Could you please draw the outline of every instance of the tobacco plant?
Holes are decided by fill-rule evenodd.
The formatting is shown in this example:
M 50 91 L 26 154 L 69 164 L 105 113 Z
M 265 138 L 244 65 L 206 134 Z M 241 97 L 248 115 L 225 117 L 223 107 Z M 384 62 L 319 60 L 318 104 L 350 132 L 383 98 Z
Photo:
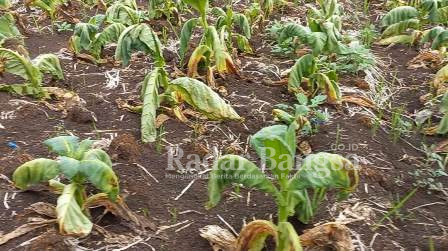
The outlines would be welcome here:
M 248 20 L 246 16 L 242 14 L 234 12 L 231 6 L 226 6 L 225 10 L 219 7 L 213 7 L 211 11 L 212 14 L 217 17 L 216 26 L 217 30 L 225 31 L 227 34 L 228 48 L 231 50 L 233 47 L 232 42 L 234 37 L 236 41 L 238 49 L 244 52 L 252 52 L 249 42 L 250 37 L 251 39 L 251 27 Z M 240 33 L 234 31 L 238 28 L 240 31 Z
M 328 113 L 317 109 L 319 105 L 323 104 L 327 98 L 325 95 L 318 95 L 311 99 L 308 98 L 305 94 L 301 93 L 297 93 L 296 96 L 297 103 L 292 106 L 285 104 L 277 104 L 273 110 L 273 115 L 275 119 L 279 121 L 288 125 L 295 123 L 298 125 L 298 130 L 303 133 L 308 135 L 314 133 L 317 129 L 319 125 L 328 121 L 329 117 Z
M 46 13 L 51 19 L 51 20 L 55 20 L 57 18 L 57 14 L 61 5 L 67 3 L 67 0 L 25 0 L 25 6 L 30 7 L 35 7 L 40 9 Z
M 49 139 L 43 142 L 49 149 L 52 152 L 58 155 L 57 160 L 42 158 L 35 159 L 25 163 L 16 169 L 13 175 L 14 185 L 21 189 L 26 189 L 33 185 L 45 182 L 57 193 L 60 194 L 57 201 L 56 214 L 61 234 L 65 234 L 81 236 L 86 236 L 91 232 L 93 225 L 91 221 L 88 206 L 104 194 L 112 201 L 116 201 L 119 196 L 119 188 L 118 179 L 112 168 L 112 163 L 107 153 L 99 149 L 92 149 L 93 140 L 84 140 L 80 142 L 78 137 L 74 136 L 60 136 Z M 102 193 L 89 196 L 87 194 L 87 181 L 96 187 Z M 62 176 L 68 180 L 70 184 L 63 184 L 57 178 Z
M 238 73 L 237 69 L 230 55 L 227 51 L 225 39 L 225 29 L 222 27 L 219 34 L 217 28 L 207 23 L 207 12 L 209 8 L 209 4 L 208 0 L 182 0 L 200 13 L 200 18 L 193 18 L 184 23 L 181 33 L 179 53 L 180 57 L 181 65 L 183 65 L 183 61 L 188 48 L 189 42 L 193 33 L 194 28 L 199 25 L 202 26 L 202 36 L 200 44 L 193 52 L 188 63 L 188 76 L 195 77 L 199 75 L 198 72 L 199 63 L 203 62 L 207 71 L 208 79 L 212 78 L 215 68 L 219 74 Z
M 112 43 L 117 42 L 122 32 L 126 29 L 125 25 L 118 23 L 113 23 L 107 26 L 100 33 L 100 28 L 103 23 L 105 16 L 103 15 L 98 15 L 91 18 L 88 23 L 79 23 L 75 26 L 73 35 L 70 39 L 69 44 L 69 48 L 76 54 L 84 53 L 87 52 L 92 55 L 95 61 L 101 62 L 101 54 L 104 47 L 108 44 Z
M 346 52 L 345 46 L 341 41 L 342 20 L 340 14 L 340 7 L 336 0 L 318 0 L 317 2 L 321 8 L 319 10 L 309 5 L 309 10 L 307 16 L 307 27 L 300 24 L 292 23 L 287 24 L 282 28 L 277 30 L 276 38 L 279 45 L 284 44 L 286 40 L 297 42 L 301 45 L 305 45 L 311 48 L 315 56 L 321 53 L 336 53 L 341 54 Z
M 308 96 L 312 97 L 316 96 L 319 92 L 323 92 L 327 97 L 327 102 L 330 104 L 341 104 L 341 94 L 338 82 L 338 76 L 336 71 L 330 69 L 320 62 L 312 55 L 308 54 L 298 59 L 292 68 L 289 76 L 288 85 L 288 89 L 292 92 L 296 93 L 305 92 Z
M 135 0 L 120 0 L 114 2 L 106 11 L 105 15 L 105 19 L 106 23 L 120 23 L 126 26 L 128 26 L 141 23 L 142 19 L 144 13 L 138 10 L 138 7 Z
M 0 48 L 0 74 L 8 73 L 16 75 L 24 79 L 26 83 L 20 84 L 0 84 L 0 91 L 5 91 L 21 95 L 30 95 L 39 98 L 49 98 L 48 94 L 44 87 L 42 87 L 43 78 L 43 74 L 47 73 L 60 80 L 64 79 L 63 73 L 59 61 L 58 57 L 52 54 L 43 54 L 30 61 L 27 55 L 23 55 L 18 52 L 8 49 Z
M 143 143 L 154 142 L 157 138 L 157 128 L 156 124 L 157 112 L 162 102 L 169 104 L 174 115 L 182 121 L 186 122 L 187 120 L 182 112 L 182 104 L 186 103 L 208 118 L 214 120 L 223 120 L 227 119 L 236 120 L 242 120 L 242 118 L 235 112 L 233 108 L 208 86 L 200 81 L 186 77 L 179 78 L 172 81 L 169 79 L 168 74 L 165 70 L 165 61 L 161 52 L 161 45 L 154 32 L 152 34 L 152 41 L 156 41 L 153 45 L 153 55 L 156 67 L 146 76 L 142 84 L 141 97 L 143 105 L 141 106 L 130 107 L 131 111 L 142 112 L 141 123 L 141 135 Z M 158 92 L 161 88 L 165 92 L 161 94 Z
M 417 6 L 400 6 L 393 9 L 386 14 L 381 21 L 381 25 L 383 32 L 381 36 L 382 40 L 378 42 L 383 45 L 395 44 L 396 43 L 413 44 L 419 41 L 423 43 L 432 41 L 432 49 L 438 49 L 447 43 L 448 32 L 445 32 L 444 28 L 438 26 L 425 30 L 421 29 L 428 24 L 446 24 L 448 21 L 448 1 L 442 0 L 424 0 Z
M 276 125 L 264 128 L 251 137 L 250 143 L 262 161 L 274 176 L 276 183 L 271 182 L 263 171 L 254 163 L 242 157 L 235 155 L 226 155 L 216 160 L 211 171 L 208 186 L 208 199 L 207 208 L 215 207 L 221 199 L 221 194 L 226 187 L 233 183 L 241 184 L 247 187 L 256 188 L 274 197 L 277 205 L 277 225 L 269 221 L 257 220 L 249 224 L 253 228 L 250 233 L 241 232 L 240 237 L 245 236 L 243 243 L 238 242 L 239 248 L 243 250 L 262 250 L 266 239 L 270 234 L 275 237 L 277 251 L 302 250 L 298 236 L 292 225 L 288 221 L 288 217 L 296 215 L 300 221 L 307 223 L 311 220 L 319 205 L 323 200 L 330 189 L 335 189 L 339 191 L 339 198 L 343 198 L 350 194 L 356 187 L 358 183 L 358 174 L 351 162 L 339 155 L 326 153 L 311 154 L 300 162 L 295 157 L 297 143 L 296 138 L 297 123 L 289 125 Z M 293 169 L 298 171 L 293 173 Z

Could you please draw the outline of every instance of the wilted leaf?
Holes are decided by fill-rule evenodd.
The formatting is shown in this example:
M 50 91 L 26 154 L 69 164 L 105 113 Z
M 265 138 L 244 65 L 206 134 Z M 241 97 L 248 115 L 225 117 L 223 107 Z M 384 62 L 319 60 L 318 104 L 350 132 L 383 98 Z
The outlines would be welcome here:
M 28 186 L 37 184 L 41 182 L 45 182 L 56 177 L 59 173 L 59 166 L 57 162 L 53 160 L 49 159 L 39 158 L 40 159 L 35 159 L 27 162 L 17 168 L 13 174 L 13 180 L 15 186 L 21 189 L 26 189 Z
M 40 54 L 39 56 L 32 60 L 33 65 L 35 65 L 42 73 L 46 73 L 50 74 L 60 80 L 64 79 L 63 71 L 60 64 L 59 59 L 56 55 L 52 54 Z
M 217 120 L 229 119 L 234 120 L 241 120 L 242 118 L 236 113 L 232 107 L 228 104 L 216 93 L 209 87 L 205 84 L 197 80 L 191 78 L 183 77 L 175 80 L 170 83 L 168 87 L 167 92 L 172 92 L 178 101 L 185 101 L 195 109 L 205 115 L 210 119 Z
M 160 54 L 162 46 L 157 36 L 153 30 L 146 24 L 142 23 L 143 24 L 138 24 L 127 27 L 121 34 L 118 41 L 116 50 L 115 55 L 116 60 L 121 60 L 124 66 L 128 66 L 132 51 L 135 50 L 142 51 L 146 53 L 150 53 L 157 62 L 161 63 L 162 60 L 163 62 L 163 58 Z
M 80 163 L 80 171 L 89 181 L 91 183 L 98 189 L 107 194 L 111 200 L 115 201 L 119 193 L 119 188 L 118 179 L 111 166 L 100 160 L 82 160 Z M 102 151 L 97 149 L 93 149 L 97 151 Z
M 105 45 L 110 43 L 117 42 L 121 34 L 125 29 L 126 28 L 123 24 L 119 23 L 113 23 L 105 28 L 101 33 L 95 35 L 95 36 L 92 42 L 89 47 L 90 47 L 89 51 L 91 51 L 95 58 L 100 58 L 100 55 L 102 50 Z
M 73 183 L 72 184 L 66 185 L 63 192 L 59 197 L 57 201 L 57 205 L 56 209 L 59 226 L 60 233 L 64 234 L 80 236 L 85 236 L 89 234 L 93 226 L 92 222 L 85 216 L 77 202 L 75 194 L 80 192 L 77 184 Z
M 17 27 L 15 25 L 15 20 L 13 15 L 9 13 L 6 13 L 0 17 L 0 45 L 2 45 L 6 39 L 13 38 L 20 38 L 21 40 L 21 34 Z M 0 10 L 1 8 L 1 2 L 0 4 Z
M 308 54 L 308 55 L 303 56 L 297 60 L 290 73 L 288 83 L 288 89 L 297 92 L 301 86 L 302 80 L 302 79 L 310 76 L 316 72 L 316 62 L 313 55 Z
M 180 65 L 182 65 L 186 53 L 188 49 L 188 45 L 190 40 L 193 33 L 193 31 L 197 24 L 198 20 L 199 19 L 194 18 L 189 20 L 183 25 L 183 27 L 180 36 L 179 56 L 181 61 Z
M 276 225 L 269 221 L 261 220 L 255 220 L 243 227 L 237 240 L 237 250 L 262 250 L 265 245 L 265 241 L 267 237 L 272 236 L 276 242 L 278 239 L 278 230 Z M 286 250 L 299 251 L 292 249 L 288 249 Z
M 60 156 L 65 156 L 70 157 L 74 156 L 75 153 L 79 145 L 79 138 L 75 136 L 60 136 L 45 140 L 43 143 L 45 145 L 49 148 L 49 151 L 53 152 L 59 155 Z
M 141 128 L 142 140 L 144 143 L 153 142 L 156 140 L 157 133 L 156 124 L 157 109 L 159 108 L 159 104 L 158 89 L 160 85 L 159 82 L 160 69 L 156 67 L 156 69 L 146 76 L 143 82 L 142 86 L 142 93 L 143 107 L 141 121 Z
M 386 27 L 399 22 L 418 17 L 418 11 L 414 7 L 408 6 L 400 6 L 393 9 L 386 14 L 381 21 L 381 23 L 382 27 Z

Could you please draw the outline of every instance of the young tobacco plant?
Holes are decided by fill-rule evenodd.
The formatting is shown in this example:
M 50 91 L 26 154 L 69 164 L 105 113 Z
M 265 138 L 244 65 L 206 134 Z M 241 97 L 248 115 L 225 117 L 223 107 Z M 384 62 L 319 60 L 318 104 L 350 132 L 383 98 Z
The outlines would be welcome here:
M 308 135 L 314 133 L 317 129 L 319 125 L 328 121 L 329 117 L 328 113 L 322 111 L 317 109 L 318 106 L 324 103 L 327 98 L 325 95 L 318 95 L 310 100 L 308 98 L 305 94 L 301 93 L 297 93 L 296 96 L 297 103 L 292 106 L 285 104 L 281 104 L 275 105 L 276 109 L 273 109 L 273 115 L 276 120 L 280 121 L 289 125 L 293 123 L 297 123 L 299 131 L 303 133 Z
M 311 220 L 319 205 L 323 200 L 327 192 L 331 189 L 339 190 L 339 197 L 344 198 L 354 190 L 358 183 L 358 174 L 351 162 L 339 155 L 327 153 L 310 154 L 300 163 L 296 163 L 295 153 L 297 144 L 296 135 L 297 124 L 293 122 L 290 126 L 276 125 L 264 128 L 251 137 L 251 145 L 255 150 L 262 161 L 275 177 L 276 183 L 271 182 L 264 173 L 252 162 L 242 157 L 235 155 L 226 155 L 216 160 L 213 166 L 208 184 L 208 199 L 207 208 L 215 207 L 221 199 L 221 194 L 226 187 L 233 183 L 241 184 L 247 187 L 258 189 L 273 196 L 277 205 L 277 225 L 268 221 L 258 220 L 250 223 L 250 228 L 245 227 L 239 235 L 238 244 L 247 248 L 242 250 L 263 250 L 265 239 L 270 235 L 274 236 L 277 251 L 302 250 L 298 236 L 292 225 L 288 221 L 288 217 L 297 215 L 300 221 L 307 223 Z M 291 172 L 296 169 L 296 173 Z
M 307 26 L 299 25 L 301 24 L 291 23 L 278 30 L 276 36 L 277 42 L 280 46 L 292 38 L 297 38 L 298 43 L 306 45 L 312 49 L 314 56 L 323 53 L 334 53 L 341 54 L 346 51 L 345 45 L 341 41 L 342 37 L 340 33 L 342 29 L 342 20 L 340 14 L 340 7 L 336 0 L 318 0 L 317 2 L 321 9 L 316 9 L 310 5 L 307 17 Z
M 2 62 L 2 67 L 0 67 L 0 74 L 5 73 L 9 73 L 20 77 L 24 79 L 26 83 L 20 84 L 0 84 L 0 91 L 5 91 L 21 95 L 29 95 L 38 98 L 49 98 L 48 93 L 42 85 L 44 72 L 51 75 L 56 79 L 60 80 L 64 79 L 63 72 L 58 57 L 52 54 L 42 54 L 32 60 L 28 57 L 26 50 L 22 48 L 22 54 L 16 51 L 10 50 L 11 49 L 0 48 L 0 62 Z
M 189 42 L 193 33 L 194 28 L 199 25 L 202 26 L 203 31 L 201 41 L 198 47 L 193 52 L 188 63 L 188 77 L 194 77 L 198 76 L 198 68 L 200 63 L 203 62 L 207 71 L 208 79 L 212 79 L 215 68 L 219 74 L 223 75 L 229 73 L 237 74 L 238 72 L 236 67 L 226 47 L 225 36 L 225 27 L 222 27 L 219 34 L 216 26 L 208 25 L 207 20 L 207 12 L 209 8 L 209 4 L 208 0 L 182 0 L 200 13 L 200 18 L 193 18 L 184 23 L 181 33 L 179 53 L 181 66 L 183 65 L 183 61 L 188 48 Z
M 338 82 L 338 76 L 335 70 L 330 70 L 323 64 L 319 63 L 313 55 L 309 54 L 298 59 L 292 68 L 289 77 L 288 84 L 288 88 L 291 92 L 298 93 L 305 91 L 310 97 L 315 97 L 321 90 L 327 97 L 327 103 L 332 104 L 341 104 L 341 94 Z
M 50 151 L 59 155 L 56 160 L 43 158 L 35 159 L 27 162 L 16 169 L 13 175 L 14 185 L 21 189 L 26 189 L 31 186 L 47 181 L 49 185 L 56 193 L 60 194 L 57 201 L 56 213 L 60 232 L 63 234 L 82 236 L 86 236 L 91 232 L 93 224 L 89 218 L 90 217 L 88 205 L 94 202 L 94 200 L 102 198 L 106 195 L 109 200 L 114 201 L 118 200 L 119 190 L 118 179 L 112 168 L 112 163 L 107 153 L 99 149 L 92 149 L 93 140 L 84 140 L 80 142 L 78 137 L 74 136 L 60 136 L 44 141 L 44 145 L 48 147 Z M 88 197 L 86 189 L 86 182 L 89 182 L 102 192 Z M 71 183 L 67 184 L 60 183 L 56 178 L 62 174 Z
M 213 7 L 211 11 L 212 14 L 217 17 L 216 24 L 216 29 L 226 32 L 228 37 L 227 42 L 229 50 L 232 50 L 233 46 L 233 37 L 236 40 L 238 49 L 241 51 L 251 53 L 253 49 L 250 47 L 249 40 L 251 37 L 251 27 L 247 18 L 245 15 L 239 13 L 235 13 L 230 5 L 225 8 L 225 10 L 219 7 Z M 236 32 L 237 28 L 241 31 L 240 33 Z

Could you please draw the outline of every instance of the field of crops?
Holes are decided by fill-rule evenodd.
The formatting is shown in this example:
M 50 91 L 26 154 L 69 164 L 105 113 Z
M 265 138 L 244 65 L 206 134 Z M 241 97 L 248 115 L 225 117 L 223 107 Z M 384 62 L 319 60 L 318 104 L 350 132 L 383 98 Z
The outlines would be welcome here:
M 209 250 L 237 251 L 277 250 L 448 250 L 448 76 L 448 0 L 173 0 L 0 0 L 0 201 L 0 250 Z

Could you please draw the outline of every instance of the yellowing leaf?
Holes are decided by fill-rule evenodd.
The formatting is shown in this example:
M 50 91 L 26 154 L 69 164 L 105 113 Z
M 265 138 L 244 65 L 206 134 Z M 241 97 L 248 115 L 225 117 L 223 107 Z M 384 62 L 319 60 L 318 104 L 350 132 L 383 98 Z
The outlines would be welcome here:
M 77 183 L 73 183 L 65 186 L 63 192 L 57 201 L 57 208 L 56 206 L 57 217 L 61 234 L 73 235 L 82 237 L 87 235 L 90 233 L 93 226 L 92 222 L 85 216 L 77 202 L 75 194 L 80 192 Z
M 216 93 L 208 86 L 200 81 L 186 77 L 182 77 L 171 82 L 168 87 L 167 92 L 173 92 L 179 101 L 184 101 L 191 105 L 194 109 L 208 117 L 209 119 L 218 120 L 230 119 L 231 120 L 240 120 L 242 119 L 229 104 L 228 104 Z
M 16 169 L 13 175 L 13 179 L 15 186 L 21 189 L 26 189 L 28 186 L 38 184 L 38 183 L 47 181 L 54 178 L 59 174 L 59 170 L 57 161 L 49 159 L 39 158 L 25 163 Z

